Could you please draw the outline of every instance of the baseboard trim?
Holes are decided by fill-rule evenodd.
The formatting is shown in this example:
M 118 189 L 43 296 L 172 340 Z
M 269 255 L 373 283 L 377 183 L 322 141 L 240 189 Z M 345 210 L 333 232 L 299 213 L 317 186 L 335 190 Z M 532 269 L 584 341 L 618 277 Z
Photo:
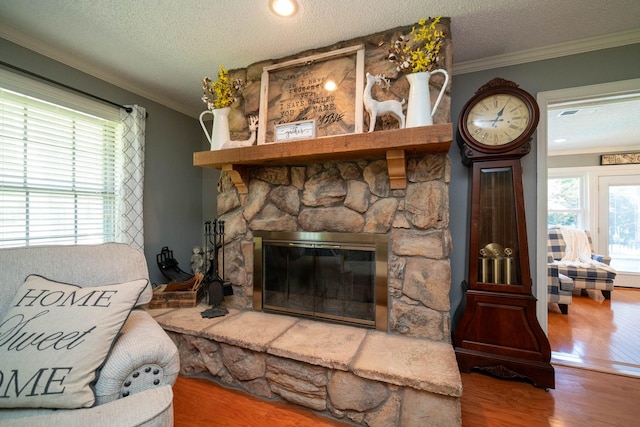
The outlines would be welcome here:
M 583 358 L 574 354 L 558 352 L 552 352 L 552 356 L 551 361 L 552 365 L 556 365 L 582 369 L 617 375 L 625 376 L 635 378 L 640 378 L 640 365 L 594 358 Z

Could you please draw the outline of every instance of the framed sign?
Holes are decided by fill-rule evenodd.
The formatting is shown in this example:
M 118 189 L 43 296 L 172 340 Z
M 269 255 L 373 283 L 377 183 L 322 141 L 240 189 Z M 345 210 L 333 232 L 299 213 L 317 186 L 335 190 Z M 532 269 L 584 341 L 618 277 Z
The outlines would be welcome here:
M 329 136 L 362 132 L 363 124 L 364 58 L 364 45 L 357 45 L 333 51 L 314 55 L 264 67 L 261 79 L 258 144 L 270 143 L 283 140 L 275 137 L 276 127 L 284 124 L 314 120 L 316 137 Z
M 636 153 L 612 154 L 601 155 L 601 165 L 611 165 L 634 164 L 640 164 L 640 152 Z
M 308 139 L 316 137 L 316 127 L 315 120 L 304 120 L 302 121 L 285 123 L 283 124 L 276 124 L 275 129 L 274 138 L 275 142 L 289 141 L 299 139 Z

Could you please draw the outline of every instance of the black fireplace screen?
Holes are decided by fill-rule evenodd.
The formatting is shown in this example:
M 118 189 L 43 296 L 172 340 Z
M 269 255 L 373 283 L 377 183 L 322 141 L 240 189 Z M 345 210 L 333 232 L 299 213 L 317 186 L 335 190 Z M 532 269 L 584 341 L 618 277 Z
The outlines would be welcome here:
M 262 310 L 313 317 L 386 330 L 386 313 L 384 317 L 384 325 L 377 325 L 376 321 L 382 311 L 386 312 L 386 237 L 382 243 L 353 243 L 317 241 L 303 241 L 296 239 L 273 239 L 273 232 L 270 238 L 258 237 L 256 257 L 260 257 L 255 269 L 257 273 L 254 280 L 261 282 L 258 298 L 254 288 L 254 309 L 256 304 L 256 299 L 260 299 Z M 318 240 L 329 238 L 328 233 L 319 233 Z M 346 240 L 345 234 L 340 234 L 340 240 Z M 375 249 L 385 247 L 382 254 Z M 306 239 L 312 233 L 304 233 Z M 380 262 L 380 256 L 384 256 L 384 262 Z M 376 286 L 385 286 L 382 290 Z M 385 270 L 381 272 L 376 268 Z

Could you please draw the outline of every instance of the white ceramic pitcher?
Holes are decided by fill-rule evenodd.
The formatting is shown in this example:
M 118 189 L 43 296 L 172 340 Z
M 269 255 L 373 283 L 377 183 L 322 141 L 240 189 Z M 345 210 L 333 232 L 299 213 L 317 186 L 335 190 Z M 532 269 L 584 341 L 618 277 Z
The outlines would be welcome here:
M 449 76 L 446 70 L 442 69 L 438 69 L 428 72 L 422 72 L 407 74 L 410 87 L 407 110 L 406 123 L 405 128 L 433 125 L 433 117 L 443 96 L 449 81 Z M 432 109 L 431 107 L 430 95 L 429 88 L 429 81 L 432 75 L 438 73 L 444 74 L 445 79 L 438 97 Z
M 219 150 L 226 142 L 230 141 L 230 133 L 228 120 L 231 109 L 230 107 L 221 108 L 212 110 L 205 110 L 200 114 L 199 119 L 202 128 L 207 138 L 211 145 L 211 150 Z M 210 135 L 203 121 L 204 116 L 209 113 L 213 115 L 213 127 Z

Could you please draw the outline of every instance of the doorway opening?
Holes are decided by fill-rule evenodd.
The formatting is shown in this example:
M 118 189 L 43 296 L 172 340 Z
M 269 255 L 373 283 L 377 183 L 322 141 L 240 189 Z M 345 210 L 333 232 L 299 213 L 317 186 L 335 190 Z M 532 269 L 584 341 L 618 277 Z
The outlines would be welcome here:
M 616 121 L 609 121 L 600 128 L 607 133 L 597 135 L 594 142 L 580 147 L 558 148 L 559 144 L 566 143 L 553 126 L 557 117 L 582 114 L 584 119 L 596 125 L 600 119 L 606 119 L 599 110 L 602 103 L 610 103 L 632 101 L 640 103 L 640 79 L 538 93 L 538 100 L 541 116 L 537 134 L 537 239 L 536 268 L 538 280 L 536 286 L 538 300 L 537 313 L 541 326 L 547 331 L 549 323 L 547 300 L 546 277 L 548 210 L 548 188 L 549 166 L 557 167 L 559 159 L 563 167 L 572 167 L 574 172 L 581 168 L 607 170 L 600 175 L 638 175 L 638 165 L 608 166 L 600 166 L 601 154 L 640 152 L 640 130 L 633 131 L 636 139 L 626 143 L 619 135 L 613 133 L 626 126 Z M 611 253 L 612 257 L 618 249 L 615 245 L 620 233 L 611 237 L 608 232 L 610 225 L 603 221 L 611 222 L 608 218 L 611 214 L 608 199 L 598 214 L 598 207 L 603 201 L 589 191 L 585 200 L 588 204 L 588 216 L 585 220 L 585 225 L 594 235 L 594 249 L 601 254 Z M 597 189 L 599 185 L 608 185 L 606 179 L 599 183 L 598 174 L 593 174 L 596 178 L 587 176 L 592 189 Z M 594 364 L 585 357 L 577 361 L 573 360 L 571 364 L 592 369 Z M 560 363 L 571 358 L 553 351 L 554 360 Z M 609 366 L 620 364 L 612 351 L 608 358 Z M 631 366 L 640 374 L 640 363 L 624 364 Z M 615 286 L 624 286 L 622 280 L 616 280 Z M 636 283 L 640 281 L 639 275 L 632 278 Z M 626 188 L 625 193 L 637 190 Z

